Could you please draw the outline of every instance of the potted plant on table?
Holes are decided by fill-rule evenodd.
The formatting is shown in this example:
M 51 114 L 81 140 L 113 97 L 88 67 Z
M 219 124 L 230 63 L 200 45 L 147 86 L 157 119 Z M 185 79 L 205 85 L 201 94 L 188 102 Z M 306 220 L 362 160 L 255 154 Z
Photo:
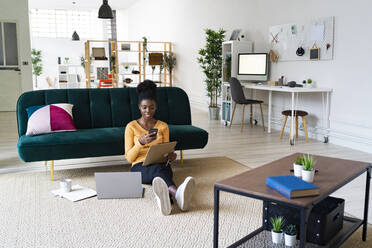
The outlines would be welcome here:
M 303 162 L 303 157 L 301 156 L 297 156 L 296 160 L 293 164 L 294 174 L 296 177 L 300 177 L 302 176 Z
M 209 98 L 209 116 L 210 120 L 219 120 L 219 115 L 220 109 L 218 106 L 218 96 L 220 95 L 222 82 L 221 80 L 222 74 L 222 43 L 224 40 L 226 30 L 220 29 L 216 31 L 209 29 L 205 29 L 206 39 L 206 43 L 205 47 L 199 50 L 199 56 L 197 60 L 201 67 L 206 77 L 204 81 L 206 84 L 207 95 Z
M 284 217 L 280 216 L 275 216 L 277 217 L 271 218 L 272 230 L 272 242 L 275 244 L 277 244 L 281 243 L 282 238 L 283 234 L 282 229 L 283 226 L 285 221 Z
M 312 79 L 310 78 L 308 79 L 307 80 L 307 86 L 308 88 L 312 88 L 313 84 L 312 83 Z
M 312 183 L 314 179 L 315 170 L 314 169 L 315 162 L 314 158 L 310 155 L 308 153 L 307 157 L 305 154 L 302 158 L 303 165 L 302 174 L 302 179 L 307 182 Z
M 296 239 L 297 233 L 296 226 L 292 224 L 288 225 L 287 225 L 285 229 L 285 246 L 289 246 L 291 247 L 296 245 Z

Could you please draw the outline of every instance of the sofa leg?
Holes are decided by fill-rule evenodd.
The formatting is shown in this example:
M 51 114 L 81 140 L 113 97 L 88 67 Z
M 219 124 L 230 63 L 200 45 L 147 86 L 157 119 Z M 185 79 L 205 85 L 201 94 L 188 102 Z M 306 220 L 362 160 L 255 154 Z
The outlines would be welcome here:
M 52 182 L 54 178 L 54 162 L 55 161 L 51 160 L 50 169 L 50 178 Z
M 181 169 L 183 166 L 183 150 L 180 150 L 180 156 L 181 162 L 180 160 L 181 164 Z

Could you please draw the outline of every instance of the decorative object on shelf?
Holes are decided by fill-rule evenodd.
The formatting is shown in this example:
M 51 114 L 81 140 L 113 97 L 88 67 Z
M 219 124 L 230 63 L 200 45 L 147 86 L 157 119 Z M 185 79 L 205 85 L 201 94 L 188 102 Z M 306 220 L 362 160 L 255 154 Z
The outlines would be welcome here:
M 129 84 L 134 81 L 130 78 L 125 78 L 124 81 L 125 83 Z
M 270 219 L 272 227 L 272 232 L 271 230 L 272 236 L 272 242 L 275 244 L 279 244 L 282 242 L 282 238 L 283 234 L 282 229 L 284 225 L 285 221 L 284 217 L 280 216 L 276 216 L 276 217 Z
M 275 52 L 272 48 L 269 52 L 270 61 L 274 63 L 275 63 L 277 62 L 279 57 L 276 52 Z
M 138 74 L 141 73 L 137 70 L 132 70 L 132 74 Z
M 312 48 L 310 50 L 310 60 L 320 60 L 320 48 L 316 47 L 316 44 L 314 44 Z
M 121 50 L 124 51 L 130 51 L 131 49 L 131 44 L 129 43 L 125 43 L 121 44 Z
M 108 67 L 97 67 L 97 79 L 99 80 L 103 80 L 108 79 Z
M 301 46 L 297 48 L 296 53 L 297 56 L 303 56 L 305 53 L 305 51 L 302 46 Z
M 74 31 L 72 35 L 72 41 L 79 41 L 80 39 L 80 38 L 76 31 Z
M 293 164 L 294 174 L 296 177 L 300 177 L 302 176 L 303 162 L 303 157 L 301 156 L 297 156 L 296 160 Z
M 211 29 L 205 29 L 206 38 L 206 42 L 205 47 L 199 50 L 199 56 L 197 60 L 201 67 L 206 77 L 204 81 L 206 84 L 207 95 L 210 99 L 209 106 L 209 118 L 212 120 L 218 120 L 219 116 L 218 97 L 220 95 L 222 82 L 222 43 L 224 39 L 226 30 L 220 29 L 216 31 Z
M 107 60 L 107 57 L 105 55 L 105 48 L 103 47 L 93 47 L 92 50 L 92 57 L 96 60 Z
M 37 88 L 38 87 L 37 82 L 37 77 L 41 75 L 43 70 L 42 59 L 42 54 L 41 50 L 32 49 L 31 54 L 32 69 L 32 73 L 35 77 L 35 88 Z
M 292 247 L 296 245 L 296 239 L 297 233 L 296 226 L 292 224 L 285 226 L 285 246 L 287 246 Z
M 112 69 L 111 72 L 112 74 L 116 73 L 116 57 L 115 55 L 111 55 L 110 58 L 110 65 Z
M 113 15 L 111 7 L 108 4 L 108 0 L 103 0 L 103 4 L 100 6 L 98 14 L 98 18 L 105 19 L 113 19 Z
M 163 60 L 163 54 L 161 53 L 149 53 L 149 65 L 153 66 L 160 65 L 161 65 L 161 64 Z
M 165 54 L 164 59 L 164 67 L 169 73 L 169 83 L 172 87 L 172 76 L 173 70 L 176 64 L 176 58 L 174 54 Z
M 305 155 L 303 155 L 302 160 L 303 165 L 302 174 L 302 179 L 307 182 L 312 183 L 314 180 L 314 175 L 315 173 L 314 166 L 316 162 L 312 156 L 308 154 L 307 156 Z
M 242 30 L 240 29 L 237 29 L 233 30 L 232 34 L 231 32 L 230 40 L 237 40 L 237 39 L 239 35 Z
M 162 56 L 161 62 L 159 66 L 159 82 L 161 85 L 162 81 L 162 74 L 164 67 L 164 56 Z
M 65 60 L 65 64 L 69 64 L 69 57 L 65 57 L 64 60 Z

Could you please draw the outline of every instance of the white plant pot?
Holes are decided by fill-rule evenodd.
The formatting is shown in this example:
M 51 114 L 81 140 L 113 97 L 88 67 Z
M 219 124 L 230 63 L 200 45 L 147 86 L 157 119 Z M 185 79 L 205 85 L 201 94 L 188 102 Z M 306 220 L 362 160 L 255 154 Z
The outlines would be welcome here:
M 302 172 L 303 166 L 295 163 L 293 163 L 294 174 L 296 177 L 300 177 L 302 176 Z
M 285 246 L 295 246 L 296 244 L 296 235 L 289 235 L 285 234 Z
M 312 183 L 314 179 L 315 170 L 314 169 L 310 171 L 304 170 L 302 170 L 302 179 L 307 182 Z
M 282 232 L 278 233 L 273 231 L 271 232 L 272 234 L 272 242 L 275 244 L 280 244 L 282 240 L 283 233 Z

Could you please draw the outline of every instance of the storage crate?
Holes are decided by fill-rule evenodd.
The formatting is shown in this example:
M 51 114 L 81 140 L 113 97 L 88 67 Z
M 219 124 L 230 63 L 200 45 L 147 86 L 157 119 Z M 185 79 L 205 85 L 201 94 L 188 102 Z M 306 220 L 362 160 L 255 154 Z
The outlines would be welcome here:
M 314 243 L 320 245 L 324 245 L 332 239 L 343 227 L 344 206 L 345 202 L 344 199 L 328 197 L 316 205 L 315 205 L 310 214 L 307 226 L 307 242 Z M 265 229 L 270 231 L 272 229 L 270 221 L 271 218 L 277 216 L 282 216 L 286 219 L 286 224 L 292 224 L 296 225 L 299 238 L 300 217 L 300 213 L 299 209 L 287 206 L 277 204 L 277 203 L 265 201 L 263 207 L 264 214 L 267 214 Z

